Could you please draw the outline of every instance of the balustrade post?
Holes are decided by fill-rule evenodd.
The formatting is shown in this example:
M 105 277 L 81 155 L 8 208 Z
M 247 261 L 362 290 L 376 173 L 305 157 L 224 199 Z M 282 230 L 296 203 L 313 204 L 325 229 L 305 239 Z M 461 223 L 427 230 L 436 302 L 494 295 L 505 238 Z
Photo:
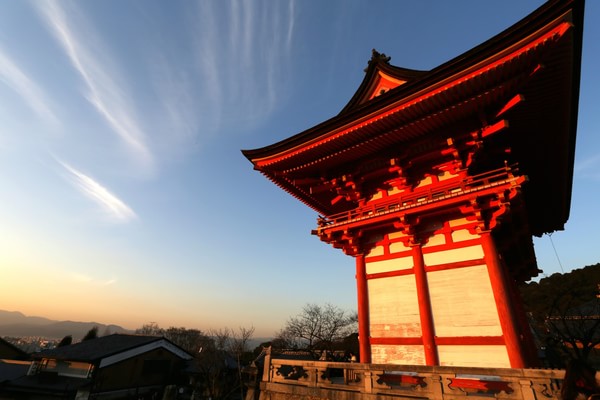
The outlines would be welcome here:
M 319 383 L 325 383 L 330 384 L 331 380 L 326 376 L 327 370 L 329 368 L 320 366 L 316 368 L 316 378 L 313 382 L 315 383 L 314 386 L 319 386 Z
M 364 381 L 364 392 L 367 393 L 372 393 L 373 391 L 373 383 L 372 379 L 374 374 L 371 370 L 365 370 L 364 373 L 363 377 Z
M 430 386 L 431 399 L 440 400 L 444 399 L 444 392 L 443 388 L 444 382 L 443 383 L 444 378 L 440 375 L 436 374 L 437 375 L 429 375 L 429 380 L 431 387 Z
M 536 396 L 532 381 L 528 379 L 519 380 L 521 394 L 521 398 L 524 400 L 536 400 Z
M 264 367 L 263 372 L 263 376 L 262 380 L 265 382 L 271 382 L 271 369 L 272 371 L 271 364 L 271 347 L 269 346 L 265 351 Z

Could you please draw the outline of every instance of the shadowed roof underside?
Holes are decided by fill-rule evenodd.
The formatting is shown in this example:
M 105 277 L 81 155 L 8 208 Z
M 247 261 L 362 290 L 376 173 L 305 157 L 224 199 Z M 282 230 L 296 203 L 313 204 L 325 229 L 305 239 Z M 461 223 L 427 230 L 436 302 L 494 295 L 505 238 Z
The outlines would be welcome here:
M 276 184 L 324 216 L 352 209 L 355 205 L 348 202 L 332 202 L 332 193 L 311 190 L 311 183 L 329 178 L 327 174 L 341 171 L 370 159 L 375 159 L 390 149 L 406 149 L 429 138 L 440 137 L 447 130 L 467 120 L 478 120 L 496 115 L 516 95 L 525 100 L 505 115 L 510 125 L 500 140 L 511 148 L 511 156 L 530 179 L 524 194 L 532 233 L 538 235 L 563 228 L 569 215 L 575 146 L 580 74 L 584 0 L 549 1 L 519 22 L 486 42 L 430 71 L 416 71 L 391 66 L 385 55 L 374 52 L 363 81 L 351 100 L 338 115 L 290 138 L 262 148 L 242 151 L 255 168 Z

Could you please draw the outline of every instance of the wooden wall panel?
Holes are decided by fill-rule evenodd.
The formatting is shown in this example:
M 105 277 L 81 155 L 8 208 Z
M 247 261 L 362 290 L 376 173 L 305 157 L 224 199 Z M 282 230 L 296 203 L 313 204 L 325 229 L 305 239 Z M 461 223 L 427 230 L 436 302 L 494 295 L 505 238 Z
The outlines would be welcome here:
M 429 247 L 442 245 L 446 244 L 445 235 L 443 234 L 438 234 L 430 237 L 425 245 L 423 245 L 423 248 Z
M 469 231 L 465 229 L 461 229 L 459 230 L 453 231 L 451 235 L 452 237 L 453 242 L 459 242 L 479 238 L 479 235 L 469 233 Z
M 388 238 L 391 240 L 400 239 L 405 238 L 407 235 L 402 232 L 392 232 L 388 234 Z
M 433 272 L 427 273 L 429 284 L 436 336 L 441 337 L 472 336 L 501 336 L 502 333 L 486 265 Z
M 393 187 L 387 191 L 389 196 L 396 194 L 401 193 L 399 192 L 405 191 L 393 186 L 395 187 Z
M 412 257 L 404 257 L 400 258 L 378 261 L 372 262 L 366 262 L 366 274 L 372 274 L 393 271 L 409 269 L 413 267 L 413 261 Z
M 430 266 L 462 261 L 469 260 L 482 259 L 484 255 L 481 245 L 476 245 L 457 249 L 440 251 L 433 253 L 426 253 L 423 255 L 426 266 Z
M 423 187 L 429 185 L 430 185 L 434 182 L 433 181 L 431 176 L 426 176 L 425 178 L 420 181 L 419 182 L 416 187 L 417 188 Z
M 415 345 L 371 345 L 372 355 L 372 363 L 377 364 L 393 364 L 416 365 L 425 365 L 425 360 L 423 346 Z
M 390 249 L 390 253 L 394 254 L 395 253 L 405 252 L 406 251 L 411 249 L 403 244 L 405 243 L 399 242 L 392 242 L 389 247 Z
M 442 181 L 453 178 L 457 176 L 456 174 L 453 174 L 448 171 L 443 171 L 443 172 L 437 175 L 438 180 L 441 181 Z
M 370 197 L 368 201 L 378 200 L 379 199 L 383 198 L 383 193 L 380 191 L 378 191 L 378 192 L 374 194 Z
M 464 225 L 466 225 L 470 223 L 466 218 L 460 218 L 458 219 L 449 220 L 448 222 L 450 227 L 454 227 Z
M 384 254 L 384 247 L 382 244 L 371 249 L 366 256 L 368 257 L 379 256 Z
M 456 366 L 493 368 L 510 368 L 510 364 L 505 346 L 497 345 L 480 345 L 460 346 L 455 345 L 451 346 L 438 346 L 438 352 L 441 366 Z
M 408 275 L 404 276 L 392 277 L 368 280 L 369 311 L 370 323 L 370 333 L 372 337 L 421 337 L 421 332 L 419 310 L 414 275 Z

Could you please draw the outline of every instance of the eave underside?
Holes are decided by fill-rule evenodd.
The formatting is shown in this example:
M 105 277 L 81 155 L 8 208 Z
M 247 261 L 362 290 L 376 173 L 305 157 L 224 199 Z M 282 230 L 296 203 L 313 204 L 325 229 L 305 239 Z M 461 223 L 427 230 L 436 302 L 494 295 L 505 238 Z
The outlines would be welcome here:
M 579 76 L 579 29 L 563 28 L 567 31 L 539 41 L 535 45 L 487 68 L 481 67 L 478 73 L 460 77 L 427 93 L 413 94 L 397 101 L 401 106 L 393 110 L 393 105 L 382 110 L 365 115 L 349 125 L 315 134 L 295 151 L 289 151 L 288 156 L 273 158 L 273 162 L 253 162 L 255 167 L 275 183 L 323 215 L 327 215 L 351 209 L 356 205 L 350 202 L 332 203 L 335 193 L 312 190 L 315 183 L 348 173 L 355 173 L 364 165 L 365 160 L 414 157 L 415 146 L 425 148 L 436 142 L 442 142 L 461 131 L 475 130 L 497 121 L 497 113 L 515 96 L 521 96 L 523 103 L 501 116 L 508 121 L 509 129 L 485 143 L 486 148 L 510 149 L 510 155 L 487 152 L 489 157 L 502 157 L 519 164 L 522 172 L 529 176 L 531 182 L 525 194 L 533 234 L 537 235 L 562 229 L 568 218 L 573 169 Z M 571 16 L 565 16 L 561 21 L 568 20 Z
M 382 109 L 372 110 L 367 107 L 349 123 L 347 115 L 328 121 L 281 144 L 244 152 L 258 170 L 279 186 L 321 214 L 328 215 L 352 209 L 357 205 L 350 202 L 332 203 L 336 193 L 313 189 L 326 181 L 347 174 L 357 175 L 368 161 L 414 157 L 416 149 L 424 149 L 422 153 L 437 152 L 436 145 L 456 135 L 481 128 L 498 121 L 497 113 L 516 95 L 525 100 L 500 117 L 507 120 L 510 127 L 500 135 L 495 135 L 484 143 L 488 160 L 478 168 L 484 168 L 486 163 L 497 165 L 505 160 L 518 163 L 531 182 L 524 193 L 532 233 L 536 235 L 563 229 L 569 214 L 574 155 L 579 82 L 583 4 L 577 12 L 564 14 L 542 30 L 563 29 L 560 34 L 555 34 L 525 49 L 511 50 L 513 55 L 489 67 L 479 66 L 479 72 L 470 75 L 457 73 L 454 80 L 447 80 L 434 85 L 425 77 L 430 89 L 413 92 L 398 90 L 399 99 Z M 464 70 L 477 70 L 474 65 L 462 64 Z M 501 154 L 496 154 L 493 149 L 499 149 Z

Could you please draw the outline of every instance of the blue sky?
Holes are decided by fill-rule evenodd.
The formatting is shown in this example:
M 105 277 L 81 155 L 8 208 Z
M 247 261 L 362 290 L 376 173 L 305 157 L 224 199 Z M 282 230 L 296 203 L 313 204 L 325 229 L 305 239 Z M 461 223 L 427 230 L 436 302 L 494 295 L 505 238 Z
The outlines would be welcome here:
M 372 47 L 391 56 L 392 65 L 429 70 L 475 46 L 513 24 L 543 3 L 539 0 L 491 2 L 395 1 L 314 0 L 294 1 L 66 1 L 40 1 L 0 2 L 0 293 L 0 308 L 53 318 L 116 323 L 132 329 L 152 321 L 164 327 L 175 325 L 201 329 L 255 326 L 257 336 L 270 336 L 308 302 L 333 304 L 346 309 L 355 309 L 354 260 L 309 235 L 316 223 L 316 214 L 255 172 L 239 150 L 261 147 L 279 141 L 336 115 L 359 87 Z M 597 243 L 600 143 L 596 92 L 600 85 L 600 2 L 587 1 L 578 136 L 571 216 L 565 230 L 535 241 L 539 267 L 548 275 L 600 262 L 600 251 Z

